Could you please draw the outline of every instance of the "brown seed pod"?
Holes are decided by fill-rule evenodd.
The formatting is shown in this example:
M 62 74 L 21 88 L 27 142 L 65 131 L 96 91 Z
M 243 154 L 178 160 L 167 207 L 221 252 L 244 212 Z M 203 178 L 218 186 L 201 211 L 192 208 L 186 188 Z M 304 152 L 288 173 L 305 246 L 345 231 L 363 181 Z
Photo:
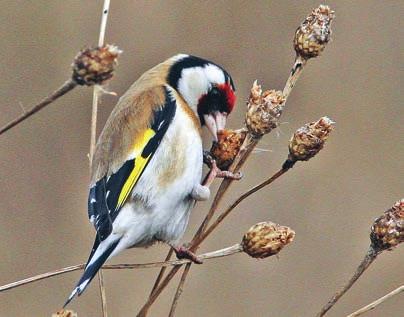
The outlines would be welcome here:
M 310 15 L 306 18 L 295 32 L 294 43 L 294 47 L 297 54 L 306 59 L 317 57 L 324 49 L 326 45 L 330 40 L 331 32 L 331 23 L 335 16 L 334 12 L 327 5 L 320 5 L 318 8 L 314 9 Z
M 404 242 L 404 198 L 395 203 L 393 207 L 388 210 L 381 216 L 376 219 L 375 220 L 371 228 L 371 232 L 370 237 L 373 248 L 378 251 L 381 251 L 392 248 L 403 242 Z
M 297 130 L 294 134 L 289 142 L 289 156 L 288 160 L 292 162 L 301 161 L 307 161 L 318 153 L 323 147 L 330 133 L 333 129 L 334 122 L 330 118 L 326 117 L 321 117 L 318 121 L 307 124 Z
M 217 166 L 222 170 L 228 170 L 234 159 L 238 153 L 243 142 L 246 136 L 247 131 L 242 129 L 238 130 L 234 130 L 226 129 L 218 132 L 218 141 L 213 143 L 210 152 L 212 156 L 216 161 Z
M 77 313 L 74 312 L 70 310 L 65 310 L 63 309 L 54 314 L 52 314 L 52 317 L 76 317 L 78 316 Z
M 253 84 L 247 105 L 247 109 L 245 121 L 248 131 L 255 137 L 260 137 L 270 132 L 278 126 L 280 116 L 282 112 L 285 99 L 281 91 L 269 90 L 262 93 L 261 87 L 256 80 Z
M 117 64 L 117 58 L 122 51 L 115 46 L 111 45 L 105 45 L 101 47 L 89 48 L 82 51 L 76 56 L 72 65 L 73 71 L 72 78 L 77 84 L 90 86 L 97 84 L 101 84 L 112 77 L 114 69 Z
M 244 236 L 241 243 L 244 252 L 250 256 L 256 258 L 265 258 L 279 253 L 281 249 L 293 241 L 295 234 L 293 230 L 288 227 L 279 225 L 271 222 L 261 222 L 251 227 Z

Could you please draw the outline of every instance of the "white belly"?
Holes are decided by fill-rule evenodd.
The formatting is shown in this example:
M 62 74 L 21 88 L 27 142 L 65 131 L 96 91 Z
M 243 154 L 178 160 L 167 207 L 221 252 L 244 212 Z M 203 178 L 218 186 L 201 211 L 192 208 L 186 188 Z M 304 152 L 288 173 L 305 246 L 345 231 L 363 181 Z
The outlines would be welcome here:
M 113 235 L 118 235 L 122 237 L 114 255 L 123 249 L 134 246 L 147 246 L 158 240 L 176 244 L 185 232 L 190 212 L 195 202 L 189 197 L 195 185 L 201 183 L 203 156 L 202 141 L 198 129 L 181 106 L 177 106 L 176 114 L 161 143 L 133 191 L 131 196 L 131 200 L 123 206 L 113 225 Z

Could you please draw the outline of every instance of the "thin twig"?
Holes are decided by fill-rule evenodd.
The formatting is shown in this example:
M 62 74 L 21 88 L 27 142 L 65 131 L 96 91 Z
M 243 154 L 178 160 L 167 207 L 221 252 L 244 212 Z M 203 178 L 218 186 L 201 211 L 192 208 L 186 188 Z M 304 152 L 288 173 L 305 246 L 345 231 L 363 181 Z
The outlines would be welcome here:
M 97 127 L 97 123 L 98 103 L 100 94 L 102 91 L 102 89 L 99 85 L 95 85 L 93 89 L 92 115 L 91 120 L 91 126 L 90 145 L 89 158 L 90 172 L 91 174 L 91 169 L 96 142 Z M 101 22 L 99 35 L 98 46 L 101 47 L 104 45 L 106 28 L 109 11 L 110 4 L 110 0 L 104 0 Z M 108 317 L 106 294 L 104 280 L 102 270 L 101 268 L 98 272 L 98 276 L 100 292 L 102 308 L 103 317 Z
M 390 298 L 401 293 L 402 292 L 404 292 L 404 285 L 402 285 L 384 296 L 376 300 L 360 309 L 349 315 L 346 317 L 355 317 L 364 314 L 364 313 L 374 309 L 376 307 L 384 302 Z
M 285 101 L 287 99 L 296 83 L 303 69 L 307 62 L 308 61 L 299 55 L 296 55 L 295 61 L 283 90 L 283 96 L 285 97 Z
M 106 295 L 104 281 L 103 271 L 99 269 L 98 273 L 98 277 L 100 293 L 102 309 L 103 316 L 106 317 L 108 316 L 107 303 L 106 299 Z
M 197 245 L 201 244 L 217 227 L 231 212 L 233 210 L 244 200 L 256 192 L 272 183 L 274 181 L 287 172 L 291 168 L 282 168 L 272 176 L 263 182 L 253 187 L 243 194 L 235 201 L 222 213 L 218 217 L 214 222 L 199 238 L 195 243 Z
M 162 267 L 157 278 L 149 295 L 150 297 L 155 290 L 159 284 L 161 280 L 162 279 L 167 267 Z M 167 255 L 165 259 L 165 261 L 169 261 L 173 253 L 173 249 L 170 247 L 170 248 Z
M 22 115 L 0 128 L 0 135 L 7 131 L 34 114 L 42 109 L 46 106 L 53 102 L 73 89 L 77 86 L 77 83 L 71 79 L 66 81 L 66 82 L 50 95 L 45 98 L 39 103 L 27 111 L 25 111 Z
M 151 295 L 138 314 L 137 317 L 142 317 L 146 316 L 148 311 L 151 306 L 162 292 L 181 267 L 181 265 L 176 265 L 167 275 L 160 283 L 156 290 Z M 210 253 L 210 256 L 215 257 L 220 257 L 229 255 L 243 251 L 240 244 L 237 244 L 230 247 L 221 250 L 215 251 Z M 197 256 L 203 260 L 208 259 L 207 254 Z M 187 263 L 192 263 L 188 260 L 186 260 Z M 179 261 L 184 261 L 183 259 Z
M 352 286 L 364 272 L 373 262 L 376 258 L 379 253 L 372 247 L 370 247 L 364 258 L 356 270 L 353 276 L 343 288 L 337 292 L 335 294 L 321 310 L 316 316 L 321 317 L 325 315 L 335 304 Z
M 182 293 L 184 284 L 187 276 L 191 267 L 191 263 L 186 264 L 186 265 L 177 288 L 171 307 L 169 314 L 169 317 L 174 317 L 176 308 L 180 297 Z
M 186 264 L 185 268 L 181 277 L 181 279 L 176 291 L 171 307 L 169 315 L 169 317 L 174 317 L 174 314 L 180 297 L 182 293 L 184 284 L 192 264 L 191 262 Z M 226 249 L 223 249 L 219 251 L 221 255 L 229 255 L 240 252 L 242 251 L 242 247 L 240 244 L 236 244 Z M 210 254 L 212 257 L 214 253 L 220 254 L 217 251 L 215 252 L 211 252 Z
M 85 268 L 85 264 L 84 263 L 48 272 L 14 282 L 1 286 L 0 287 L 0 292 L 3 292 L 21 286 L 55 276 L 64 274 L 75 271 L 81 270 Z M 122 264 L 104 265 L 101 269 L 114 269 L 112 270 L 121 269 L 141 269 L 156 268 L 174 266 L 178 266 L 184 264 L 190 263 L 190 260 L 184 259 L 171 261 L 157 262 L 134 264 Z M 239 252 L 242 250 L 237 248 L 238 244 L 233 246 L 199 255 L 199 258 L 203 260 L 208 260 L 228 256 Z

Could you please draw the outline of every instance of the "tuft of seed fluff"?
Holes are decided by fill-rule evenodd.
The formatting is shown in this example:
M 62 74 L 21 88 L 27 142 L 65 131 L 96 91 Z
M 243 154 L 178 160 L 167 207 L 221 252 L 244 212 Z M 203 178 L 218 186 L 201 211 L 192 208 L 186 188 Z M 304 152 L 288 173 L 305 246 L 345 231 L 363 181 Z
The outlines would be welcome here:
M 245 121 L 248 130 L 254 137 L 259 138 L 275 129 L 279 124 L 279 119 L 282 113 L 283 107 L 285 102 L 285 98 L 281 91 L 269 90 L 262 92 L 261 86 L 255 81 L 252 86 L 249 99 L 247 105 L 247 109 Z
M 100 85 L 113 76 L 114 69 L 117 64 L 117 58 L 123 52 L 118 47 L 108 44 L 101 47 L 89 48 L 83 50 L 76 56 L 72 65 L 73 72 L 72 77 L 73 81 L 80 85 L 92 86 L 97 84 Z
M 294 48 L 297 54 L 303 58 L 307 59 L 319 56 L 331 38 L 331 24 L 335 16 L 334 11 L 330 9 L 328 5 L 321 5 L 310 13 L 296 30 L 294 40 Z
M 371 232 L 370 236 L 372 248 L 378 251 L 389 250 L 401 243 L 404 242 L 404 198 L 397 202 L 380 217 L 376 218 L 371 228 Z
M 279 225 L 272 222 L 260 222 L 251 227 L 243 237 L 241 244 L 243 251 L 253 258 L 265 258 L 279 253 L 284 247 L 292 242 L 296 233 L 288 227 Z

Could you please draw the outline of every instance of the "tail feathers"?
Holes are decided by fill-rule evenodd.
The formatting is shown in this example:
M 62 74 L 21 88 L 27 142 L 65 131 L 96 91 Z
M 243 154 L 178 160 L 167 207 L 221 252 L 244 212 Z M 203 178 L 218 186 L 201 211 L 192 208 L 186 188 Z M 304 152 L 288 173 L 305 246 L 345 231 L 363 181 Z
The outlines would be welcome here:
M 76 295 L 80 296 L 95 276 L 98 271 L 102 266 L 114 250 L 118 244 L 120 240 L 119 239 L 109 243 L 108 246 L 104 244 L 108 242 L 105 240 L 99 244 L 96 250 L 93 249 L 93 251 L 88 261 L 83 274 L 76 286 L 69 297 L 65 303 L 63 307 L 64 308 L 71 302 Z M 96 245 L 98 244 L 97 240 L 95 244 Z

